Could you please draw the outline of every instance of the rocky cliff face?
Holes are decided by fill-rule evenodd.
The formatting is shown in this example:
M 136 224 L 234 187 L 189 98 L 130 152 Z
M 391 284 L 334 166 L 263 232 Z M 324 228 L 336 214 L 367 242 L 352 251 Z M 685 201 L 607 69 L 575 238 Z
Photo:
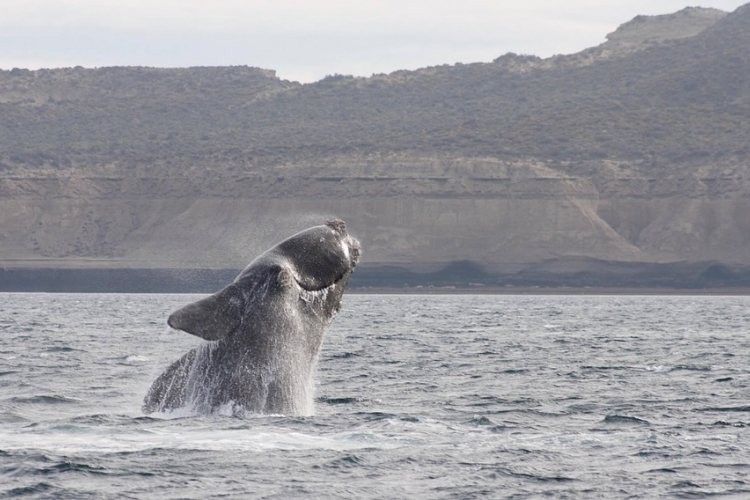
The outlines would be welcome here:
M 308 86 L 280 80 L 271 72 L 252 68 L 197 68 L 178 70 L 139 68 L 72 69 L 0 72 L 0 265 L 8 267 L 238 267 L 279 239 L 334 214 L 343 218 L 363 243 L 365 264 L 400 264 L 427 271 L 453 261 L 472 261 L 489 270 L 521 269 L 552 259 L 593 259 L 622 262 L 716 261 L 733 265 L 750 265 L 750 85 L 750 5 L 729 14 L 707 9 L 686 9 L 670 16 L 640 17 L 620 27 L 603 45 L 577 54 L 546 59 L 509 55 L 488 64 L 456 65 L 361 78 L 334 76 Z

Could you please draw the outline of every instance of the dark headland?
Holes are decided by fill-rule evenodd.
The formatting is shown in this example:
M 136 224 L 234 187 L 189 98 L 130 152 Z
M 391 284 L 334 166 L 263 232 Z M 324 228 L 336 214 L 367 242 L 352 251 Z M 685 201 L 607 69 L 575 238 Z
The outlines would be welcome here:
M 152 292 L 211 291 L 225 283 L 254 256 L 288 235 L 337 215 L 363 243 L 363 259 L 351 282 L 353 290 L 426 291 L 612 290 L 693 292 L 750 291 L 750 4 L 731 12 L 689 7 L 671 15 L 638 17 L 623 24 L 600 45 L 575 54 L 546 58 L 507 54 L 487 63 L 446 65 L 360 78 L 337 74 L 307 85 L 279 79 L 272 70 L 248 67 L 150 68 L 141 67 L 75 68 L 0 71 L 0 291 L 115 291 Z

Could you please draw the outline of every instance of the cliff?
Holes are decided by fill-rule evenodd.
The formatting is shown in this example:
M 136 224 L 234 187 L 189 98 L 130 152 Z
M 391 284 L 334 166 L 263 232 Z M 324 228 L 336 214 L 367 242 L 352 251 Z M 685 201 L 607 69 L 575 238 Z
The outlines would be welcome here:
M 336 75 L 308 85 L 278 79 L 273 71 L 242 67 L 170 69 L 140 68 L 61 69 L 0 71 L 0 265 L 9 268 L 238 268 L 275 241 L 333 214 L 344 218 L 365 247 L 363 265 L 395 265 L 430 273 L 452 262 L 469 261 L 494 274 L 520 272 L 553 262 L 568 262 L 577 273 L 597 263 L 717 263 L 737 269 L 750 264 L 750 50 L 750 4 L 728 14 L 712 9 L 689 8 L 668 16 L 639 17 L 621 26 L 601 45 L 576 54 L 545 59 L 507 54 L 490 63 L 460 64 L 358 78 Z

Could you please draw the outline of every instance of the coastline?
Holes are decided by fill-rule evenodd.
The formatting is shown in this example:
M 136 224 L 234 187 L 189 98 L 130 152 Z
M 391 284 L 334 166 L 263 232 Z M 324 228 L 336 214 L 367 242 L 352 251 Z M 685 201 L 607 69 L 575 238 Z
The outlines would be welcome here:
M 366 295 L 586 295 L 597 296 L 610 295 L 614 296 L 618 295 L 627 296 L 632 295 L 655 296 L 750 296 L 750 288 L 742 287 L 698 288 L 682 288 L 678 289 L 659 287 L 650 288 L 646 287 L 539 287 L 519 287 L 435 287 L 431 288 L 421 287 L 359 287 L 347 289 L 347 294 Z
M 750 295 L 750 280 L 748 276 L 736 274 L 714 277 L 699 273 L 684 273 L 620 276 L 608 273 L 582 275 L 578 273 L 533 275 L 494 276 L 489 274 L 458 272 L 445 272 L 421 274 L 400 270 L 365 268 L 352 276 L 347 293 L 367 295 L 381 294 L 410 295 L 577 295 Z M 239 270 L 233 269 L 12 269 L 0 267 L 0 292 L 79 293 L 214 293 L 233 281 Z

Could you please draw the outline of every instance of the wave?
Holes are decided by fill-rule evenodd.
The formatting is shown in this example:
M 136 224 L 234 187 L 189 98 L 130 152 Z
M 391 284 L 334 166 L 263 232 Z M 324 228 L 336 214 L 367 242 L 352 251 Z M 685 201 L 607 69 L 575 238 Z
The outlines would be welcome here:
M 646 420 L 631 416 L 627 416 L 614 414 L 615 415 L 607 415 L 603 420 L 604 423 L 611 424 L 625 424 L 648 425 L 652 425 Z
M 317 397 L 315 402 L 322 403 L 333 405 L 341 405 L 352 404 L 357 403 L 363 401 L 359 398 L 353 397 Z
M 76 349 L 71 347 L 65 346 L 61 346 L 63 347 L 52 347 L 45 349 L 45 352 L 88 352 L 82 349 Z
M 19 396 L 10 398 L 6 401 L 19 404 L 76 404 L 81 402 L 81 399 L 68 397 L 57 395 L 34 395 L 36 396 L 21 397 Z
M 750 412 L 750 406 L 735 406 L 731 407 L 714 407 L 698 408 L 693 411 L 706 412 Z
M 32 495 L 38 495 L 43 494 L 48 497 L 53 498 L 52 492 L 58 489 L 51 484 L 46 482 L 40 482 L 35 484 L 28 486 L 14 488 L 8 491 L 4 496 L 9 498 L 20 497 L 26 497 Z

